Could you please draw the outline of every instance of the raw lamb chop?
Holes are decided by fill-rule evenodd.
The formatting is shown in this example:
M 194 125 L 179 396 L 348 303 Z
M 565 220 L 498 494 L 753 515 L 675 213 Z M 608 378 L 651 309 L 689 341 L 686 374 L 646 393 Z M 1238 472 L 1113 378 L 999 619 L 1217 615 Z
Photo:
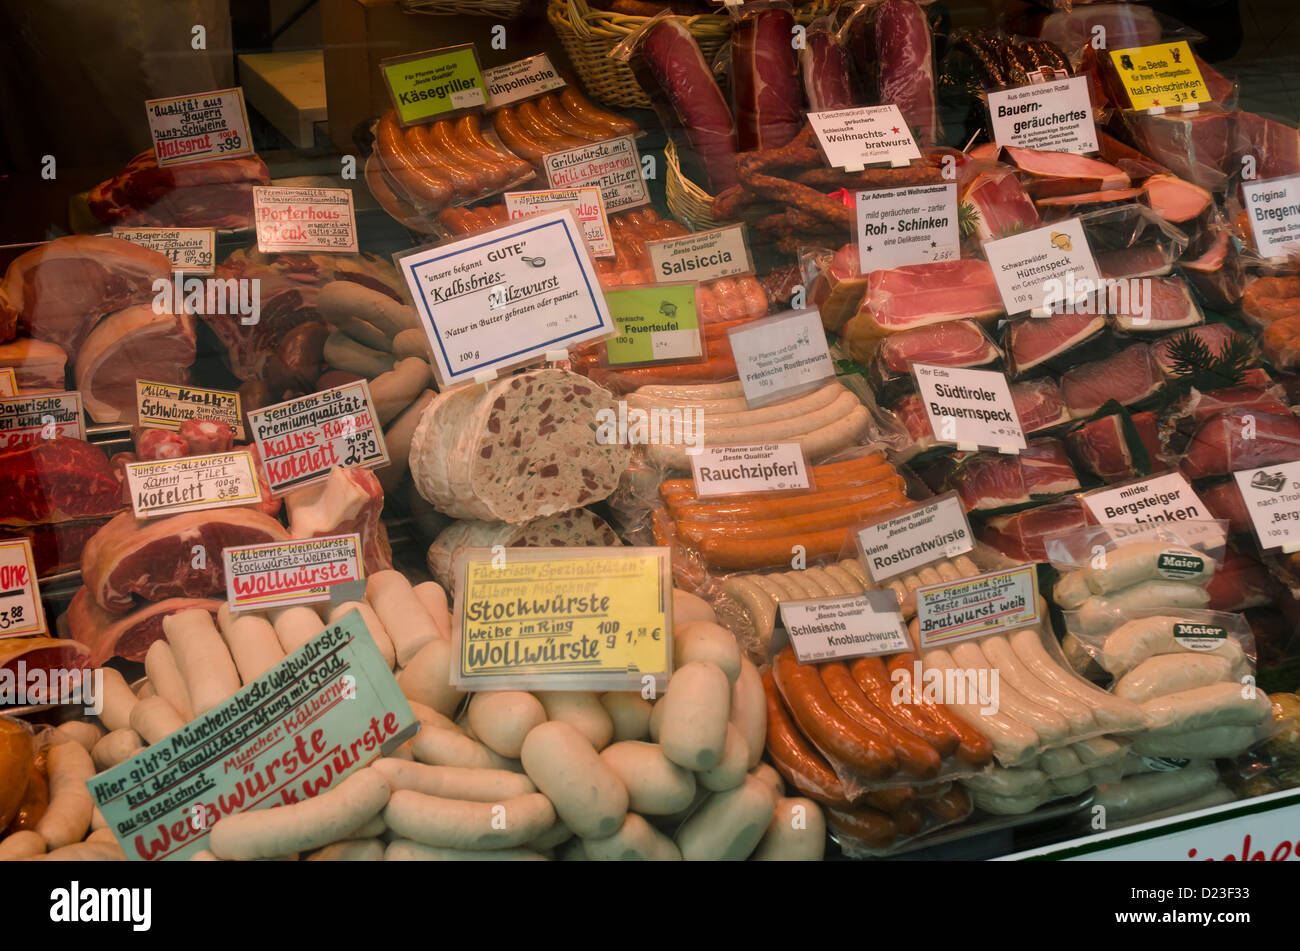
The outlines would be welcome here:
M 189 383 L 189 369 L 196 359 L 196 339 L 194 319 L 188 314 L 158 313 L 153 305 L 140 304 L 118 311 L 99 323 L 86 338 L 77 356 L 74 375 L 87 412 L 97 423 L 134 422 L 137 414 L 136 383 L 142 368 L 148 367 L 148 379 L 163 383 Z

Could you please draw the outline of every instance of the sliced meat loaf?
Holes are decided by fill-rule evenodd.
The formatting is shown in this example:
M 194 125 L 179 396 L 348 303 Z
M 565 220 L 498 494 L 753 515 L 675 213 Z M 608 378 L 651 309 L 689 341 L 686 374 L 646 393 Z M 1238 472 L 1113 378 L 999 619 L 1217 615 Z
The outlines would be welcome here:
M 601 444 L 596 438 L 601 412 L 617 413 L 613 395 L 597 384 L 565 370 L 547 369 L 524 372 L 488 385 L 459 388 L 439 395 L 427 408 L 412 439 L 410 465 L 417 490 L 440 511 L 452 516 L 519 524 L 602 500 L 613 491 L 631 456 L 628 446 Z
M 507 547 L 560 547 L 617 546 L 623 544 L 616 533 L 599 515 L 584 509 L 577 509 L 544 517 L 524 524 L 516 525 L 498 521 L 460 520 L 442 531 L 427 552 L 427 564 L 435 579 L 449 591 L 454 590 L 454 563 L 459 553 L 467 548 L 480 547 L 489 548 L 499 545 Z

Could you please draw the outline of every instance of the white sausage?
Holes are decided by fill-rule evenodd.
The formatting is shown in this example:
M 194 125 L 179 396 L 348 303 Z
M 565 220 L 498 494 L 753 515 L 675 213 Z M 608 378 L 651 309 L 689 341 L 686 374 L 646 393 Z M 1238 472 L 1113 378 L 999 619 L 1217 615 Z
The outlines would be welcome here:
M 306 861 L 355 861 L 370 862 L 383 860 L 385 843 L 378 838 L 356 838 L 330 844 L 308 855 Z
M 1077 753 L 1070 746 L 1047 750 L 1041 754 L 1037 762 L 1037 768 L 1047 775 L 1050 779 L 1058 781 L 1065 777 L 1072 776 L 1085 772 L 1085 767 Z
M 96 724 L 85 721 L 74 721 L 65 722 L 54 730 L 59 736 L 80 745 L 89 753 L 96 744 L 105 734 L 104 730 Z
M 978 699 L 959 702 L 955 698 L 946 698 L 945 706 L 969 725 L 989 738 L 998 761 L 1005 766 L 1016 765 L 1023 761 L 1035 751 L 1039 742 L 1037 733 L 1032 729 L 1002 713 L 985 713 Z M 931 650 L 923 657 L 923 667 L 937 669 L 943 671 L 959 669 L 951 656 L 944 650 Z
M 677 669 L 673 674 L 667 690 L 657 706 L 663 707 L 662 719 L 659 725 L 659 739 L 668 758 L 679 765 L 692 770 L 708 770 L 720 764 L 725 748 L 730 708 L 731 686 L 724 672 L 714 664 L 696 661 Z
M 1058 691 L 1046 682 L 1041 680 L 1023 663 L 1005 638 L 996 635 L 980 640 L 980 648 L 991 664 L 998 669 L 1000 678 L 1029 698 L 1065 718 L 1072 734 L 1081 734 L 1095 730 L 1097 725 L 1090 708 L 1071 695 Z
M 304 605 L 298 605 L 271 612 L 271 618 L 277 638 L 286 657 L 300 648 L 323 631 L 325 625 L 314 609 Z
M 429 581 L 414 586 L 413 592 L 433 621 L 441 637 L 451 639 L 451 624 L 446 592 L 437 582 Z
M 1100 727 L 1111 732 L 1124 732 L 1143 728 L 1146 719 L 1135 704 L 1105 692 L 1063 668 L 1048 655 L 1036 630 L 1026 629 L 1013 634 L 1009 639 L 1012 648 L 1029 669 L 1042 680 L 1063 692 L 1067 692 L 1088 705 Z
M 734 788 L 742 784 L 747 776 L 749 755 L 749 747 L 743 736 L 734 724 L 728 723 L 722 760 L 713 768 L 699 773 L 699 783 L 711 791 L 719 792 Z
M 619 779 L 627 789 L 630 810 L 646 815 L 665 815 L 677 812 L 688 807 L 694 799 L 696 791 L 696 778 L 692 772 L 668 760 L 658 744 L 635 741 L 625 741 L 612 744 L 600 753 L 601 760 Z
M 567 722 L 576 728 L 599 751 L 610 743 L 614 732 L 613 721 L 596 693 L 580 691 L 537 691 L 536 696 L 544 708 L 547 719 Z
M 1191 765 L 1182 769 L 1137 775 L 1099 788 L 1094 799 L 1094 807 L 1098 805 L 1105 807 L 1108 820 L 1116 820 L 1141 815 L 1195 798 L 1209 790 L 1218 780 L 1217 770 L 1211 765 Z
M 158 696 L 165 698 L 186 722 L 195 718 L 187 688 L 168 642 L 162 638 L 150 645 L 144 661 L 146 673 L 154 685 Z
M 329 622 L 336 622 L 353 610 L 358 611 L 376 647 L 391 670 L 396 665 L 396 652 L 386 629 L 371 606 L 363 601 L 348 601 L 336 605 L 331 611 L 328 618 Z
M 1073 616 L 1069 627 L 1085 635 L 1106 633 L 1134 612 L 1157 606 L 1164 610 L 1197 609 L 1205 608 L 1209 602 L 1209 594 L 1199 586 L 1176 581 L 1153 580 L 1144 582 L 1107 596 L 1095 596 L 1084 603 Z
M 391 421 L 421 393 L 431 385 L 433 380 L 428 362 L 424 359 L 412 356 L 396 360 L 393 368 L 372 379 L 369 384 L 376 415 L 381 426 L 385 426 Z
M 404 667 L 429 641 L 439 639 L 439 632 L 433 620 L 415 595 L 408 580 L 397 570 L 383 570 L 370 575 L 367 580 L 366 597 L 379 617 L 393 642 L 398 664 Z
M 1140 705 L 1148 723 L 1148 735 L 1163 733 L 1183 733 L 1220 726 L 1249 726 L 1256 725 L 1268 719 L 1271 707 L 1270 699 L 1263 692 L 1232 682 L 1220 682 L 1154 698 Z
M 1148 580 L 1160 579 L 1177 580 L 1191 585 L 1204 586 L 1213 576 L 1215 568 L 1214 560 L 1198 550 L 1159 541 L 1129 543 L 1106 554 L 1104 567 L 1098 568 L 1088 567 L 1080 571 L 1090 591 L 1095 595 L 1109 594 Z M 1177 559 L 1180 565 L 1171 571 L 1168 563 L 1170 559 Z
M 241 686 L 235 665 L 208 611 L 201 609 L 189 609 L 163 618 L 163 629 L 185 683 L 195 716 L 201 716 L 237 692 Z
M 461 733 L 434 726 L 423 726 L 412 742 L 412 751 L 416 759 L 423 763 L 433 765 L 480 769 L 508 768 L 509 760 L 496 754 L 478 741 Z
M 384 854 L 384 861 L 546 861 L 545 856 L 531 849 L 521 848 L 486 850 L 468 850 L 430 846 L 403 839 L 398 839 L 389 843 Z
M 209 848 L 219 859 L 246 860 L 271 858 L 293 852 L 313 850 L 340 839 L 380 812 L 388 802 L 390 789 L 382 774 L 372 768 L 363 768 L 349 775 L 332 788 L 310 799 L 273 808 L 257 809 L 225 817 L 213 825 L 209 838 Z
M 778 798 L 768 827 L 750 860 L 757 861 L 821 861 L 825 851 L 826 830 L 824 817 L 819 804 L 804 798 L 783 798 Z
M 235 619 L 225 634 L 225 639 L 242 682 L 247 684 L 261 676 L 284 659 L 285 655 L 272 624 L 262 616 L 248 613 Z
M 110 667 L 102 667 L 101 708 L 99 719 L 109 731 L 129 728 L 130 724 L 131 712 L 138 700 L 120 672 Z
M 741 663 L 741 653 L 734 637 L 730 631 L 713 622 L 697 621 L 674 627 L 673 658 L 674 668 L 678 669 L 693 661 L 711 662 L 722 669 L 730 683 L 734 684 L 739 676 Z
M 582 840 L 587 859 L 593 861 L 680 861 L 682 856 L 675 843 L 648 823 L 645 819 L 633 812 L 628 814 L 619 829 L 611 836 L 604 838 L 589 838 Z
M 0 861 L 10 861 L 43 854 L 47 847 L 46 842 L 40 834 L 32 830 L 23 830 L 11 834 L 0 840 Z
M 776 796 L 771 787 L 758 779 L 747 776 L 743 784 L 731 790 L 711 795 L 682 826 L 675 838 L 685 861 L 738 861 L 748 857 L 766 832 L 776 804 Z
M 159 742 L 187 725 L 163 697 L 154 696 L 140 700 L 134 708 L 131 715 L 130 728 L 138 734 L 148 746 Z
M 750 771 L 749 775 L 762 781 L 770 786 L 778 798 L 785 797 L 785 782 L 779 773 L 767 763 L 761 763 Z
M 761 677 L 756 667 L 746 658 L 742 658 L 740 672 L 731 689 L 731 707 L 728 720 L 739 730 L 747 745 L 748 751 L 748 768 L 752 770 L 758 765 L 764 752 L 766 733 L 766 700 Z
M 548 718 L 542 703 L 530 693 L 523 691 L 478 692 L 471 697 L 465 719 L 479 741 L 502 756 L 518 759 L 524 738 L 531 729 Z
M 1153 655 L 1188 651 L 1173 638 L 1174 626 L 1183 620 L 1175 616 L 1160 615 L 1131 620 L 1117 627 L 1106 639 L 1096 660 L 1103 669 L 1116 676 L 1122 675 Z M 1244 656 L 1238 643 L 1229 636 L 1215 650 L 1195 652 L 1199 654 L 1224 657 L 1234 669 L 1242 662 Z
M 521 756 L 525 771 L 541 792 L 551 800 L 560 819 L 578 835 L 584 838 L 602 838 L 611 835 L 621 826 L 628 809 L 628 791 L 616 774 L 604 763 L 588 739 L 568 722 L 553 720 L 535 727 L 525 739 Z
M 434 797 L 412 790 L 396 790 L 392 795 L 383 813 L 385 824 L 404 838 L 432 846 L 462 849 L 489 849 L 518 847 L 536 838 L 552 827 L 557 817 L 548 798 L 540 793 L 532 793 L 495 803 L 475 802 Z
M 373 767 L 381 772 L 393 790 L 411 790 L 435 797 L 480 802 L 498 802 L 535 792 L 536 788 L 527 775 L 499 769 L 434 766 L 384 756 L 374 762 Z
M 689 623 L 700 621 L 716 623 L 716 615 L 709 603 L 702 598 L 691 593 L 673 588 L 673 621 L 674 633 L 679 628 Z
M 424 643 L 418 653 L 407 659 L 407 663 L 397 675 L 397 682 L 404 695 L 425 704 L 438 712 L 448 716 L 454 713 L 464 696 L 450 681 L 451 667 L 456 653 L 450 640 L 435 638 Z
M 1113 688 L 1115 695 L 1138 704 L 1161 696 L 1230 679 L 1233 668 L 1228 660 L 1219 656 L 1185 652 L 1177 654 L 1163 654 L 1150 657 L 1125 674 Z
M 634 692 L 608 692 L 600 695 L 600 702 L 610 717 L 613 727 L 613 741 L 642 740 L 649 736 L 649 722 L 653 707 L 651 703 Z
M 48 754 L 49 801 L 47 809 L 33 830 L 41 835 L 50 851 L 81 841 L 89 829 L 94 802 L 86 783 L 96 772 L 91 756 L 78 742 L 64 742 L 51 747 Z
M 1021 694 L 1005 680 L 1000 680 L 997 687 L 997 702 L 999 711 L 1025 724 L 1037 732 L 1044 743 L 1051 745 L 1062 743 L 1070 734 L 1070 727 L 1064 718 Z M 966 641 L 953 646 L 951 653 L 954 660 L 963 667 L 975 670 L 992 669 L 977 643 L 973 641 Z
M 127 760 L 144 748 L 141 738 L 134 730 L 128 728 L 110 732 L 101 738 L 92 749 L 92 759 L 97 770 L 102 772 Z

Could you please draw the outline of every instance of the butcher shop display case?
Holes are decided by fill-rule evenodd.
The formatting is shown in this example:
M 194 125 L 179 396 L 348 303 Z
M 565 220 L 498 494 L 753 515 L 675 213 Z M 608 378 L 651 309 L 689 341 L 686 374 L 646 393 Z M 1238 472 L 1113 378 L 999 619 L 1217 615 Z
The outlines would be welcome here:
M 113 5 L 0 2 L 0 28 L 16 42 L 4 66 L 0 267 L 0 859 L 85 861 L 514 859 L 606 861 L 1291 860 L 1300 808 L 1300 131 L 1300 23 L 1284 3 L 913 0 L 139 0 Z

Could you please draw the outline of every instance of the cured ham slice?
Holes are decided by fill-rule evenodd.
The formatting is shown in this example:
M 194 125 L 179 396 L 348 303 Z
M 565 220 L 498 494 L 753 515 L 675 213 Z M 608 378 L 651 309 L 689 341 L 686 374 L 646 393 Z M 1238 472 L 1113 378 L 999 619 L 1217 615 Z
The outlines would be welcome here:
M 1112 356 L 1076 367 L 1062 377 L 1061 384 L 1066 403 L 1075 418 L 1091 415 L 1113 398 L 1123 405 L 1132 405 L 1154 394 L 1162 386 L 1163 376 L 1147 344 L 1135 344 Z
M 1136 146 L 1155 161 L 1165 166 L 1176 176 L 1212 192 L 1226 191 L 1229 172 L 1233 171 L 1236 137 L 1234 112 L 1204 107 L 1194 113 L 1167 113 L 1153 116 L 1145 112 L 1125 112 L 1124 118 Z
M 20 327 L 31 336 L 57 345 L 72 358 L 99 318 L 134 304 L 151 301 L 155 298 L 154 281 L 170 279 L 171 264 L 161 253 L 116 238 L 78 235 L 60 238 L 26 252 L 8 265 L 2 289 L 20 316 Z
M 975 367 L 987 365 L 999 359 L 1002 353 L 985 334 L 978 324 L 968 320 L 957 320 L 901 332 L 885 339 L 877 350 L 882 367 L 893 373 L 909 373 L 914 362 L 953 367 Z
M 87 442 L 63 437 L 41 441 L 0 453 L 0 526 L 16 527 L 81 518 L 103 517 L 120 512 L 125 507 L 122 490 L 103 451 Z
M 13 369 L 18 390 L 24 394 L 65 391 L 66 387 L 66 368 L 67 356 L 61 347 L 49 342 L 24 337 L 0 345 L 0 368 L 7 367 Z
M 1180 467 L 1190 479 L 1226 475 L 1235 471 L 1300 460 L 1300 421 L 1289 415 L 1273 415 L 1247 409 L 1235 408 L 1210 417 L 1197 430 L 1188 446 Z
M 1152 344 L 1152 352 L 1160 369 L 1167 375 L 1174 376 L 1174 367 L 1170 352 L 1173 342 L 1186 333 L 1197 337 L 1207 346 L 1211 353 L 1220 353 L 1227 342 L 1235 335 L 1235 331 L 1227 324 L 1215 323 L 1191 327 L 1169 335 Z
M 1245 269 L 1241 257 L 1226 228 L 1219 227 L 1202 233 L 1178 263 L 1179 269 L 1206 303 L 1215 308 L 1227 308 L 1236 305 L 1241 299 L 1246 287 Z
M 1122 170 L 1105 162 L 1070 153 L 1039 151 L 1006 146 L 1001 153 L 1029 178 L 1025 186 L 1031 197 L 1040 198 L 1124 188 L 1129 186 L 1131 180 Z
M 284 501 L 289 517 L 290 533 L 293 538 L 303 539 L 357 532 L 362 540 L 364 567 L 366 574 L 392 568 L 391 550 L 380 517 L 384 499 L 383 491 L 376 476 L 367 469 L 334 467 L 326 479 L 288 494 Z
M 1122 417 L 1116 413 L 1086 424 L 1070 434 L 1068 440 L 1071 449 L 1086 469 L 1108 483 L 1134 478 L 1140 474 L 1134 462 L 1134 453 L 1124 429 Z M 1156 460 L 1160 449 L 1157 428 L 1157 417 L 1151 412 L 1132 414 L 1131 419 L 1138 438 L 1151 463 Z
M 962 193 L 961 199 L 975 214 L 975 233 L 982 240 L 999 238 L 1037 227 L 1040 223 L 1039 213 L 1012 167 L 999 164 L 993 168 L 976 174 Z
M 1108 305 L 1120 304 L 1114 312 L 1115 322 L 1120 329 L 1130 332 L 1162 332 L 1203 323 L 1204 317 L 1184 282 L 1175 278 L 1158 278 L 1134 284 L 1131 291 L 1142 296 L 1141 302 L 1131 296 L 1126 307 L 1124 300 L 1108 301 Z M 1122 291 L 1128 285 L 1118 285 Z
M 1207 607 L 1211 611 L 1237 612 L 1275 602 L 1281 586 L 1259 559 L 1239 551 L 1230 544 L 1224 549 L 1222 566 L 1218 567 L 1205 587 L 1211 599 Z
M 103 222 L 124 226 L 245 228 L 253 226 L 252 188 L 257 185 L 269 185 L 271 180 L 266 164 L 256 156 L 196 162 L 159 168 L 152 148 L 135 156 L 121 172 L 92 189 L 87 200 L 91 212 Z
M 1173 224 L 1181 226 L 1198 221 L 1213 205 L 1213 196 L 1205 189 L 1171 175 L 1160 174 L 1149 177 L 1144 184 L 1142 194 L 1147 204 L 1163 218 Z
M 1252 113 L 1243 111 L 1236 114 L 1235 128 L 1236 152 L 1242 156 L 1252 156 L 1255 160 L 1255 173 L 1257 179 L 1268 179 L 1300 173 L 1300 135 L 1295 127 Z
M 1197 494 L 1212 517 L 1228 521 L 1230 534 L 1245 534 L 1251 532 L 1253 523 L 1237 482 L 1233 479 L 1218 483 L 1199 489 Z
M 88 336 L 78 354 L 75 370 L 77 388 L 81 391 L 85 407 L 92 419 L 99 423 L 135 421 L 137 412 L 136 383 L 142 368 L 148 367 L 149 378 L 160 383 L 189 383 L 189 369 L 196 359 L 196 339 L 194 319 L 188 314 L 158 313 L 152 305 L 136 305 L 114 313 L 100 322 Z
M 923 326 L 961 319 L 989 319 L 1003 313 L 1004 309 L 989 263 L 981 260 L 968 258 L 949 262 L 913 265 L 869 273 L 866 298 L 854 321 L 857 326 L 849 332 L 868 337 L 885 335 Z
M 1074 351 L 1105 336 L 1107 325 L 1104 317 L 1094 314 L 1060 313 L 1045 317 L 1027 317 L 1011 322 L 1008 326 L 1005 340 L 1014 375 L 1023 376 L 1043 370 L 1063 371 L 1080 360 L 1068 356 Z
M 1009 515 L 991 518 L 978 533 L 979 539 L 1011 558 L 1025 562 L 1048 561 L 1044 542 L 1048 536 L 1068 532 L 1086 527 L 1090 521 L 1083 503 L 1077 497 L 1068 497 L 1061 500 Z
M 849 61 L 846 53 L 836 37 L 832 17 L 817 18 L 809 27 L 806 33 L 804 46 L 797 52 L 804 91 L 807 97 L 809 111 L 827 111 L 852 107 L 855 103 L 849 69 Z
M 968 511 L 994 509 L 1029 503 L 1033 499 L 1079 490 L 1080 484 L 1070 463 L 1063 444 L 1055 439 L 1033 440 L 1018 456 L 985 452 L 973 454 L 962 461 L 958 470 L 950 480 Z
M 190 598 L 169 598 L 159 602 L 146 604 L 125 614 L 114 614 L 106 611 L 96 603 L 85 586 L 79 589 L 70 602 L 65 618 L 69 635 L 89 650 L 89 664 L 99 666 L 116 656 L 130 661 L 142 662 L 150 646 L 156 641 L 164 638 L 162 623 L 164 618 L 178 612 L 197 608 L 205 610 L 215 616 L 223 601 L 216 599 Z
M 221 594 L 226 589 L 221 551 L 228 547 L 287 540 L 290 536 L 280 523 L 256 510 L 242 507 L 190 512 L 148 521 L 138 519 L 129 511 L 114 517 L 86 546 L 81 559 L 82 579 L 92 598 L 107 611 L 121 613 L 131 608 L 133 595 L 155 602 L 174 597 L 197 598 Z
M 840 248 L 814 278 L 809 297 L 819 310 L 823 325 L 828 331 L 837 332 L 857 311 L 867 288 L 867 276 L 860 271 L 857 245 L 849 244 Z
M 1063 218 L 1109 206 L 1131 202 L 1143 194 L 1142 188 L 1121 188 L 1067 195 L 1053 196 L 1039 199 L 1036 204 L 1039 210 L 1050 220 Z
M 1072 418 L 1058 384 L 1049 378 L 1009 385 L 1012 400 L 1024 433 L 1029 434 L 1047 429 L 1066 421 Z

